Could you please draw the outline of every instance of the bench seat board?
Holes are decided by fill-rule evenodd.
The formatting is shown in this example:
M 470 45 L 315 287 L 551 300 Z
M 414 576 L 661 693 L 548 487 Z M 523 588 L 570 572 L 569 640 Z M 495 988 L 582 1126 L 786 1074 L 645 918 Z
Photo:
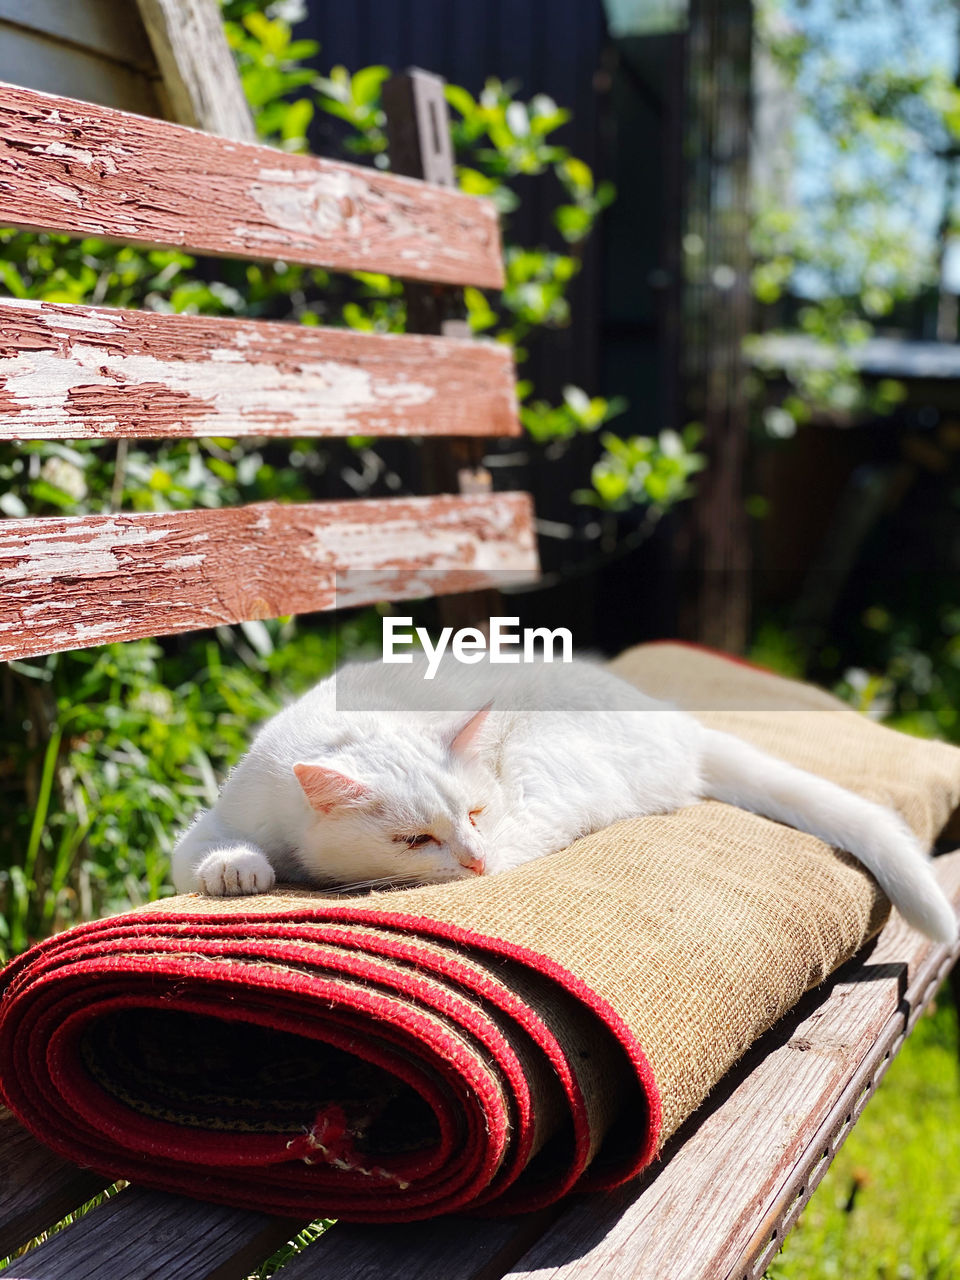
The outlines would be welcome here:
M 392 174 L 248 143 L 234 142 L 166 122 L 4 84 L 0 86 L 0 224 L 251 259 L 275 259 L 345 270 L 355 269 L 444 283 L 499 288 L 503 279 L 497 212 L 491 201 Z
M 236 1280 L 269 1256 L 305 1224 L 209 1204 L 175 1196 L 128 1187 L 11 1264 L 3 1273 L 10 1280 L 162 1280 L 175 1277 L 193 1280 Z
M 416 335 L 383 335 L 340 329 L 58 304 L 0 300 L 0 439 L 107 437 L 401 435 L 519 435 L 511 351 L 500 343 Z
M 505 582 L 536 579 L 537 563 L 531 501 L 523 492 L 293 504 L 263 503 L 234 508 L 104 516 L 27 518 L 0 522 L 0 660 L 119 640 L 174 633 L 242 621 L 473 590 Z
M 91 1198 L 108 1184 L 108 1180 L 99 1175 L 78 1169 L 54 1154 L 35 1140 L 8 1111 L 0 1106 L 0 1258 L 14 1251 Z

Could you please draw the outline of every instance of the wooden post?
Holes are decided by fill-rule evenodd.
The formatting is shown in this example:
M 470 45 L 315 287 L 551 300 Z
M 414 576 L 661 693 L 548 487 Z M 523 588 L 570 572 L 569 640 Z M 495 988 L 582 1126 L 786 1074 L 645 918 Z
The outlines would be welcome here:
M 684 587 L 679 630 L 688 638 L 728 651 L 741 652 L 746 644 L 750 601 L 750 554 L 743 488 L 748 425 L 745 369 L 742 348 L 751 317 L 748 182 L 751 92 L 752 0 L 691 0 L 688 41 L 687 203 L 682 245 L 684 266 L 684 420 L 703 423 L 708 464 L 678 540 L 680 568 Z
M 254 123 L 224 32 L 222 15 L 217 0 L 137 0 L 140 14 L 161 73 L 161 97 L 170 119 L 234 140 L 254 142 L 258 139 Z
M 413 67 L 406 72 L 392 77 L 384 84 L 382 99 L 386 117 L 391 171 L 446 187 L 456 186 L 452 138 L 442 77 Z M 421 448 L 423 488 L 427 492 L 476 494 L 491 491 L 491 473 L 481 465 L 486 447 L 484 440 L 461 438 L 423 441 Z M 407 310 L 407 331 L 456 337 L 470 336 L 461 287 L 406 282 L 404 287 Z M 436 600 L 441 623 L 457 627 L 483 624 L 492 614 L 503 613 L 500 593 L 493 589 Z

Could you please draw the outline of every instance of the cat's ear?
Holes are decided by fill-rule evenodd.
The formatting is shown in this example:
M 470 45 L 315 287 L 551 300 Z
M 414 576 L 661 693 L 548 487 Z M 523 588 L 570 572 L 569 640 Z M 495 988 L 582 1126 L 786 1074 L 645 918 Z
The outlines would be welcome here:
M 366 796 L 368 788 L 363 784 L 323 765 L 299 763 L 294 765 L 294 772 L 311 806 L 320 813 L 330 813 L 337 809 L 360 800 Z
M 449 749 L 451 754 L 463 758 L 470 758 L 475 754 L 477 739 L 491 709 L 492 705 L 492 700 L 476 711 L 471 713 L 467 720 L 455 728 L 449 742 Z

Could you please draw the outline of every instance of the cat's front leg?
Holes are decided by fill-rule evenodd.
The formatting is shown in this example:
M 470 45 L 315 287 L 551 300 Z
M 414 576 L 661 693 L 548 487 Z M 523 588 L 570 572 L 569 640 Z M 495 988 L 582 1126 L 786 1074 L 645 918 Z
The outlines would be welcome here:
M 263 893 L 271 889 L 276 881 L 274 869 L 261 851 L 252 846 L 238 843 L 224 846 L 213 850 L 200 863 L 195 873 L 199 891 L 210 896 L 230 896 Z
M 177 843 L 172 855 L 172 880 L 179 893 L 199 892 L 212 896 L 229 896 L 262 893 L 272 888 L 276 878 L 274 868 L 264 853 L 254 844 L 232 834 L 221 827 L 214 812 L 208 811 L 201 815 Z

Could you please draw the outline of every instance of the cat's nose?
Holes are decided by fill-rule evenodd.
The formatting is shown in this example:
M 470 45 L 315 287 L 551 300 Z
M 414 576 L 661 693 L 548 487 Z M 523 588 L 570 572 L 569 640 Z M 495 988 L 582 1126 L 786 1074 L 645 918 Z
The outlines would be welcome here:
M 465 868 L 476 874 L 483 874 L 485 867 L 485 862 L 482 856 L 478 856 L 462 850 L 457 856 L 458 862 Z

